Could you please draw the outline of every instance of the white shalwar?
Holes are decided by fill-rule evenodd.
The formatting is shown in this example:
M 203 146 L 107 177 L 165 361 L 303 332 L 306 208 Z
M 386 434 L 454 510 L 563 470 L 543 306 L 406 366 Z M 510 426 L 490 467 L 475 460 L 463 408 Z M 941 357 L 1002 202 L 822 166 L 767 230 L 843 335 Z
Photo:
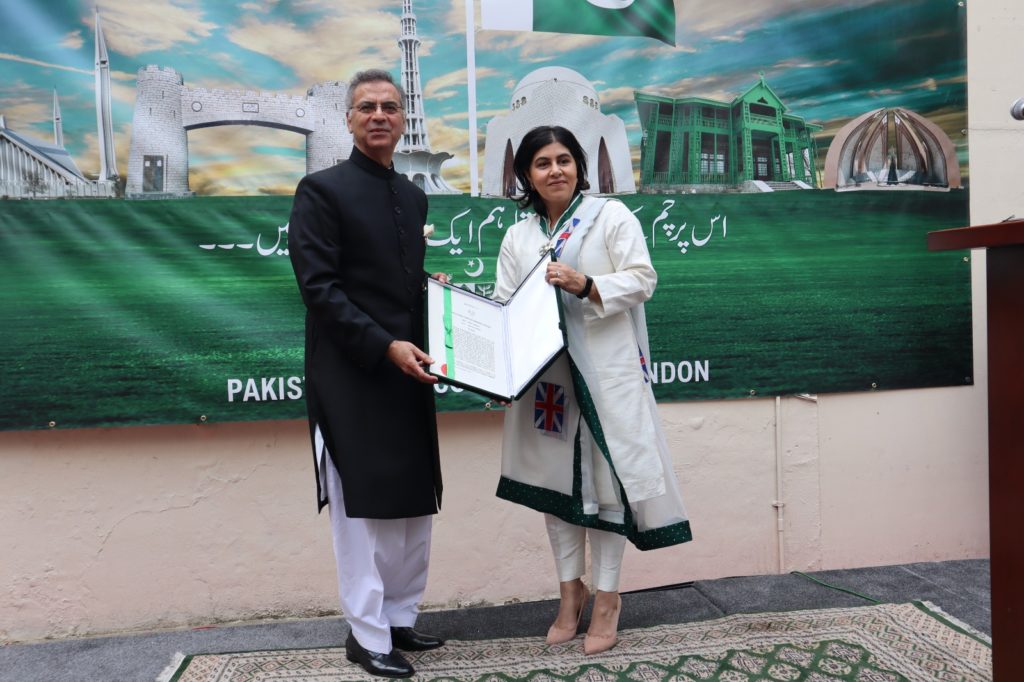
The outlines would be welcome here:
M 687 542 L 693 537 L 660 424 L 648 369 L 650 357 L 643 303 L 652 296 L 657 279 L 639 222 L 622 202 L 585 196 L 569 205 L 569 215 L 549 238 L 537 215 L 531 215 L 509 227 L 501 246 L 494 299 L 506 300 L 540 259 L 545 249 L 559 243 L 560 260 L 593 279 L 602 301 L 597 303 L 560 290 L 569 348 L 505 414 L 501 477 L 496 495 L 557 517 L 568 523 L 622 534 L 642 551 Z
M 315 435 L 319 458 L 318 469 L 327 493 L 334 551 L 336 559 L 340 601 L 343 613 L 355 638 L 363 648 L 379 653 L 389 653 L 392 649 L 390 627 L 413 627 L 418 615 L 418 605 L 426 588 L 433 516 L 391 519 L 352 518 L 346 515 L 340 476 L 322 441 L 318 426 Z

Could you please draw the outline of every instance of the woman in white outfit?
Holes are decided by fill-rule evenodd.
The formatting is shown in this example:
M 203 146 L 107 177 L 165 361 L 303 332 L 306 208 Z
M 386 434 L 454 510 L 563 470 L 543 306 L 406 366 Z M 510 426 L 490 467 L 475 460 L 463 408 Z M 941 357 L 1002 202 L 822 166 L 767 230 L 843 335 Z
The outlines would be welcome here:
M 526 133 L 513 160 L 521 194 L 514 196 L 521 208 L 535 211 L 508 229 L 500 250 L 495 298 L 505 301 L 547 251 L 555 255 L 546 272 L 547 281 L 560 290 L 569 348 L 505 414 L 502 469 L 497 496 L 544 512 L 562 596 L 559 611 L 546 640 L 554 645 L 574 639 L 590 592 L 583 582 L 586 537 L 590 538 L 595 595 L 590 624 L 583 644 L 586 654 L 608 650 L 615 644 L 621 601 L 618 591 L 620 570 L 626 539 L 643 551 L 677 544 L 693 539 L 660 425 L 648 372 L 649 352 L 643 303 L 652 296 L 657 280 L 639 222 L 621 202 L 582 195 L 588 187 L 585 153 L 571 132 L 559 126 L 543 126 Z

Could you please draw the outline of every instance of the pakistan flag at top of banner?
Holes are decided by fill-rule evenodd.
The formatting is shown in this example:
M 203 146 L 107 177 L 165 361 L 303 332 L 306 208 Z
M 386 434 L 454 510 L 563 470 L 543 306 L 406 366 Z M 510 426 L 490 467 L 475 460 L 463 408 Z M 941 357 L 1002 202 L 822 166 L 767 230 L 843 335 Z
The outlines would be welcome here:
M 486 29 L 535 31 L 612 36 L 648 36 L 675 46 L 675 14 L 673 0 L 482 0 L 482 27 Z

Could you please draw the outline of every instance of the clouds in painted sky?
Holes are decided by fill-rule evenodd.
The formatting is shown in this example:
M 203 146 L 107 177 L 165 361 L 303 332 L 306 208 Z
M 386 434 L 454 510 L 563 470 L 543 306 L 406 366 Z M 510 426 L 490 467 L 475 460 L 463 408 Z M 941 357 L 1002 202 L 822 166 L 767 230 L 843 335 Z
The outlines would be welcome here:
M 0 60 L 15 62 L 19 62 L 24 64 L 41 67 L 48 69 L 55 69 L 78 73 L 84 75 L 92 76 L 94 72 L 92 69 L 87 69 L 48 62 L 34 58 L 21 56 L 16 54 L 4 53 L 0 53 Z
M 966 110 L 963 7 L 931 0 L 776 0 L 772 2 L 676 0 L 677 48 L 650 39 L 475 30 L 478 130 L 482 133 L 490 117 L 507 112 L 512 88 L 530 72 L 544 66 L 563 66 L 578 71 L 596 86 L 603 111 L 623 118 L 634 151 L 641 133 L 633 97 L 636 89 L 669 96 L 731 100 L 753 85 L 762 73 L 793 113 L 832 129 L 840 122 L 880 106 L 905 106 L 923 114 L 940 110 L 951 132 L 967 126 L 951 112 Z M 347 80 L 355 70 L 378 66 L 400 74 L 399 34 L 402 0 L 244 0 L 236 4 L 209 0 L 99 0 L 101 18 L 110 54 L 119 169 L 125 173 L 138 68 L 151 63 L 178 70 L 188 87 L 258 90 L 303 95 L 315 82 Z M 93 0 L 4 0 L 0 15 L 0 109 L 11 126 L 45 139 L 54 87 L 61 96 L 66 144 L 83 171 L 96 172 L 93 67 Z M 467 73 L 464 0 L 412 0 L 420 41 L 420 69 L 431 142 L 435 150 L 456 155 L 442 167 L 450 184 L 468 190 Z M 196 184 L 223 193 L 290 192 L 304 171 L 302 136 L 258 127 L 223 127 L 190 134 L 190 175 Z
M 84 39 L 80 30 L 75 30 L 66 34 L 59 44 L 63 47 L 73 50 L 79 50 L 84 44 Z
M 374 5 L 353 8 L 351 3 L 336 3 L 336 13 L 321 16 L 307 27 L 286 18 L 244 16 L 238 24 L 227 29 L 226 36 L 235 45 L 274 60 L 294 73 L 298 81 L 308 85 L 329 80 L 346 80 L 353 71 L 372 66 L 396 64 L 400 56 L 396 40 L 398 22 L 395 14 L 376 9 Z M 357 30 L 360 40 L 344 39 L 343 36 L 352 36 Z
M 109 51 L 129 57 L 135 57 L 142 54 L 178 49 L 190 45 L 199 45 L 212 36 L 217 24 L 206 19 L 203 3 L 196 1 L 179 0 L 175 3 L 164 0 L 132 0 L 128 2 L 106 2 L 102 4 L 101 19 Z M 87 27 L 90 46 L 93 29 L 93 20 L 90 14 L 80 19 Z
M 34 137 L 43 137 L 47 131 L 52 130 L 52 93 L 34 85 L 30 85 L 21 81 L 5 84 L 3 95 L 3 107 L 0 111 L 5 117 L 9 126 L 13 127 L 11 122 L 40 122 L 35 126 L 26 125 L 22 131 Z M 43 126 L 40 130 L 39 125 Z

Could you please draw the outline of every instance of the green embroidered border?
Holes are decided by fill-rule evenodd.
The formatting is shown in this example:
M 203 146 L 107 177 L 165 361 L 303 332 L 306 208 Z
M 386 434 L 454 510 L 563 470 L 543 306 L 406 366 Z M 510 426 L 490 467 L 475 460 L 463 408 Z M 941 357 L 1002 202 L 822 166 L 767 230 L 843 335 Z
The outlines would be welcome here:
M 580 500 L 569 495 L 512 480 L 501 476 L 496 494 L 499 498 L 523 505 L 544 513 L 549 513 L 571 524 L 612 532 L 625 536 L 639 549 L 644 551 L 681 544 L 693 540 L 689 520 L 668 526 L 641 532 L 633 525 L 618 524 L 600 519 L 596 514 L 584 514 Z
M 612 532 L 625 536 L 640 550 L 650 550 L 685 543 L 693 539 L 689 520 L 667 526 L 640 532 L 635 523 L 628 499 L 611 460 L 608 448 L 592 397 L 581 373 L 569 355 L 568 359 L 577 401 L 580 406 L 582 417 L 586 422 L 619 487 L 621 500 L 627 500 L 624 511 L 624 522 L 620 524 L 599 519 L 597 514 L 586 514 L 582 507 L 582 487 L 580 429 L 577 425 L 574 441 L 572 496 L 566 494 L 501 477 L 496 494 L 500 498 L 551 514 L 571 524 Z

